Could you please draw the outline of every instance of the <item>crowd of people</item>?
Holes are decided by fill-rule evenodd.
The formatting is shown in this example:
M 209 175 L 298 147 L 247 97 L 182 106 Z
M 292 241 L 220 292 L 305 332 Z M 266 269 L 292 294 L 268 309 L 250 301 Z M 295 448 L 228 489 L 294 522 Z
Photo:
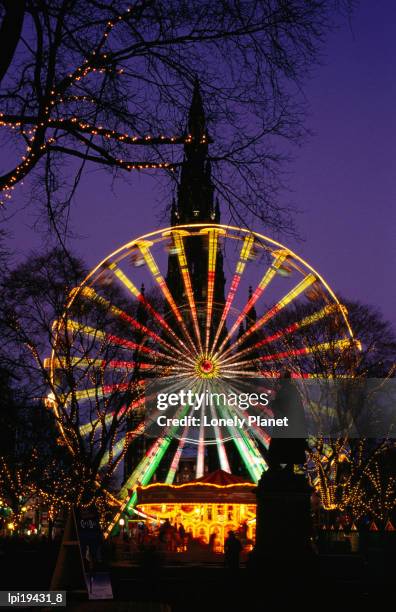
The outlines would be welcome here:
M 161 523 L 156 525 L 139 521 L 135 523 L 129 532 L 124 532 L 123 537 L 125 542 L 130 542 L 133 548 L 140 550 L 153 546 L 160 551 L 170 553 L 176 553 L 205 551 L 214 554 L 224 553 L 224 561 L 227 567 L 233 568 L 238 566 L 241 552 L 253 543 L 248 540 L 247 533 L 248 528 L 246 523 L 242 523 L 236 531 L 230 530 L 223 542 L 216 532 L 211 533 L 208 540 L 202 537 L 194 538 L 192 532 L 186 529 L 181 522 L 172 524 L 168 518 Z

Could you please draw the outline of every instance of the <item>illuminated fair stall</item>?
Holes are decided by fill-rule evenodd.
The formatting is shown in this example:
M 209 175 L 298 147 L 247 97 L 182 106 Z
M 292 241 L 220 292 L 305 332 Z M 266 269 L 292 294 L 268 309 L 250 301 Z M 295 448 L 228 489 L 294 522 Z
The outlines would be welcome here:
M 193 481 L 177 485 L 162 483 L 156 483 L 137 488 L 137 509 L 148 517 L 148 520 L 161 521 L 168 519 L 173 526 L 182 524 L 186 532 L 191 534 L 194 539 L 198 539 L 205 543 L 209 543 L 212 535 L 217 550 L 222 550 L 224 541 L 230 531 L 244 530 L 247 540 L 254 540 L 255 534 L 256 497 L 256 485 L 241 478 L 218 469 L 212 473 Z

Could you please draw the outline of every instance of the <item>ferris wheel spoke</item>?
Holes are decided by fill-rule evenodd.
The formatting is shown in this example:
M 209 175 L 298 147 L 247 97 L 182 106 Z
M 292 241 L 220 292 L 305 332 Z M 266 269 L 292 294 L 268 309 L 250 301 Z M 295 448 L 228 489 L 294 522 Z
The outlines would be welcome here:
M 148 484 L 169 446 L 172 439 L 177 432 L 179 428 L 178 426 L 171 426 L 166 428 L 165 433 L 156 440 L 144 457 L 124 484 L 120 492 L 120 496 L 122 497 L 128 493 L 128 489 L 130 489 L 138 484 Z M 183 416 L 188 412 L 188 407 L 183 407 L 176 412 L 175 417 Z M 130 500 L 127 504 L 131 504 Z
M 244 271 L 254 243 L 254 235 L 247 235 L 244 239 L 238 262 L 236 266 L 234 276 L 233 276 L 228 294 L 226 298 L 224 308 L 222 314 L 210 352 L 213 354 L 223 328 L 237 291 Z
M 90 434 L 93 429 L 100 429 L 103 425 L 103 418 L 97 418 L 92 421 L 79 426 L 79 432 L 82 437 L 86 436 Z M 109 426 L 114 417 L 114 411 L 105 416 L 104 420 L 105 426 Z
M 273 252 L 275 259 L 271 266 L 266 271 L 259 284 L 245 305 L 228 333 L 221 344 L 216 354 L 216 356 L 220 353 L 224 347 L 233 335 L 239 328 L 240 325 L 268 286 L 283 263 L 288 256 L 288 252 L 284 250 Z
M 187 424 L 184 429 L 181 436 L 176 450 L 169 469 L 165 482 L 167 484 L 172 484 L 174 480 L 180 461 L 183 451 L 185 445 L 187 440 L 188 433 L 190 428 L 190 424 Z
M 243 430 L 238 429 L 231 423 L 227 422 L 227 429 L 230 434 L 233 441 L 245 466 L 253 481 L 257 483 L 259 481 L 262 471 L 265 469 L 265 463 L 260 454 L 260 459 L 263 463 L 263 470 L 261 470 L 258 464 L 259 461 L 256 457 L 256 448 L 254 443 L 251 444 L 248 439 Z M 216 410 L 220 418 L 225 417 L 228 419 L 232 417 L 232 411 L 225 401 L 221 406 L 217 405 Z M 221 391 L 220 385 L 216 385 L 216 391 Z
M 120 492 L 121 498 L 128 494 L 128 489 L 131 489 L 137 485 L 141 485 L 148 484 L 154 472 L 157 468 L 161 461 L 170 444 L 171 440 L 171 436 L 162 436 L 155 441 L 145 456 L 134 470 L 131 475 L 123 486 Z M 126 505 L 130 505 L 131 500 L 128 498 Z
M 254 378 L 269 377 L 267 378 L 273 377 L 277 378 L 280 374 L 280 371 L 276 370 L 267 370 L 265 374 L 261 374 L 263 373 L 257 369 L 253 370 L 230 369 L 228 370 L 222 371 L 222 377 L 227 380 L 228 378 L 233 379 L 237 376 L 240 378 Z
M 243 453 L 242 458 L 246 457 L 245 464 L 253 480 L 257 483 L 263 472 L 267 469 L 267 465 L 258 448 L 257 444 L 248 431 L 240 429 L 238 430 L 234 427 L 235 431 L 234 433 L 236 445 L 240 454 Z M 231 415 L 229 408 L 227 410 L 230 417 Z
M 251 424 L 253 425 L 249 425 L 248 429 L 252 431 L 254 436 L 268 449 L 270 441 L 270 437 L 260 426 L 256 424 Z M 236 406 L 233 408 L 237 415 L 242 418 L 246 416 L 244 412 Z M 230 388 L 234 390 L 238 394 L 240 390 L 239 388 L 231 383 Z M 260 405 L 258 407 L 260 410 Z
M 208 234 L 208 270 L 207 293 L 207 307 L 205 333 L 205 351 L 208 355 L 212 319 L 214 291 L 216 272 L 216 266 L 218 246 L 218 235 L 225 235 L 225 230 L 217 228 L 206 228 L 200 231 L 201 234 Z
M 191 352 L 180 337 L 175 333 L 162 316 L 148 301 L 143 294 L 115 263 L 110 263 L 108 267 L 128 290 L 129 290 L 146 309 L 158 322 L 161 326 L 174 341 L 181 346 L 184 351 L 188 353 Z
M 186 254 L 183 240 L 183 236 L 188 235 L 190 233 L 182 230 L 173 230 L 171 233 L 174 243 L 178 259 L 180 271 L 181 273 L 185 291 L 191 312 L 195 334 L 198 344 L 199 350 L 202 354 L 202 342 L 194 296 Z
M 128 413 L 135 409 L 145 405 L 147 401 L 150 401 L 156 398 L 156 394 L 147 389 L 147 379 L 143 379 L 135 384 L 139 386 L 146 385 L 146 390 L 145 397 L 139 397 L 127 405 L 123 405 L 117 412 L 112 411 L 107 414 L 104 419 L 105 425 L 110 425 L 115 416 L 118 419 L 124 416 L 125 413 Z M 103 425 L 103 419 L 99 417 L 93 421 L 80 426 L 79 431 L 82 436 L 88 435 L 94 428 L 100 429 Z M 172 391 L 178 388 L 178 384 L 174 384 L 169 387 L 169 391 Z M 185 377 L 187 375 L 182 375 L 178 376 L 172 376 L 172 382 L 176 378 Z
M 220 469 L 228 473 L 232 473 L 228 459 L 225 446 L 220 428 L 216 423 L 214 426 L 214 431 L 216 440 L 216 444 L 218 456 L 219 461 Z M 214 408 L 210 403 L 210 408 L 211 416 L 214 420 L 216 416 Z
M 89 336 L 93 337 L 95 340 L 113 345 L 120 346 L 135 352 L 142 353 L 147 355 L 159 357 L 167 361 L 173 361 L 177 362 L 177 359 L 161 352 L 155 349 L 113 334 L 108 333 L 93 327 L 85 325 L 70 319 L 66 323 L 67 329 Z
M 248 429 L 252 432 L 253 437 L 252 440 L 254 440 L 254 438 L 258 439 L 265 448 L 268 449 L 270 442 L 271 438 L 270 438 L 269 434 L 262 430 L 260 426 L 256 424 L 248 425 Z M 242 417 L 245 416 L 240 412 L 242 411 L 237 411 L 238 415 Z M 258 448 L 257 451 L 260 455 L 260 452 Z
M 245 466 L 253 481 L 257 484 L 262 472 L 258 464 L 254 450 L 254 445 L 247 442 L 247 438 L 241 430 L 238 430 L 233 424 L 227 424 L 227 428 L 234 443 Z M 221 417 L 231 418 L 232 415 L 226 405 L 223 405 L 222 408 L 218 407 L 219 416 Z M 261 458 L 262 462 L 265 461 Z
M 253 352 L 266 345 L 282 338 L 287 335 L 290 335 L 303 328 L 314 324 L 326 317 L 340 310 L 340 308 L 343 309 L 343 305 L 333 304 L 328 304 L 319 311 L 308 316 L 299 321 L 293 323 L 275 333 L 260 340 L 243 350 L 238 352 L 238 358 Z M 224 359 L 223 363 L 227 363 L 234 357 L 229 357 Z
M 316 281 L 316 276 L 311 273 L 307 275 L 292 289 L 257 321 L 253 324 L 235 341 L 234 346 L 225 350 L 222 356 L 223 358 L 233 350 L 242 344 L 250 336 L 259 329 L 284 308 L 300 295 L 311 285 Z
M 166 484 L 173 484 L 180 461 L 184 448 L 189 429 L 188 424 L 184 429 L 181 436 L 176 450 L 174 455 L 168 472 L 165 481 Z
M 169 344 L 164 338 L 157 334 L 141 323 L 129 314 L 113 304 L 108 300 L 101 296 L 91 287 L 86 286 L 78 290 L 83 296 L 99 304 L 111 312 L 119 318 L 128 322 L 140 333 L 148 336 L 163 346 L 167 350 L 171 352 L 172 354 L 176 352 L 182 354 L 176 347 Z
M 358 348 L 358 343 L 350 338 L 345 338 L 336 341 L 320 343 L 315 345 L 307 346 L 296 349 L 292 349 L 272 354 L 257 357 L 254 361 L 255 363 L 264 362 L 269 362 L 278 361 L 289 358 L 335 350 L 340 350 L 349 349 L 352 347 Z M 233 362 L 232 367 L 246 366 L 251 364 L 252 360 Z
M 239 363 L 233 364 L 228 367 L 222 368 L 222 376 L 225 378 L 240 376 L 243 377 L 252 377 L 249 375 L 255 375 L 256 377 L 260 377 L 260 373 L 257 369 L 257 360 L 251 360 L 247 361 L 242 361 Z M 251 366 L 252 368 L 251 370 L 245 369 Z M 240 365 L 243 365 L 244 369 L 241 369 Z
M 262 356 L 258 357 L 257 361 L 263 362 L 280 360 L 289 358 L 290 357 L 294 357 L 316 353 L 326 352 L 334 350 L 342 350 L 350 348 L 356 344 L 354 341 L 349 338 L 346 338 L 331 342 L 326 342 L 314 345 L 272 354 Z
M 205 443 L 205 437 L 204 414 L 205 409 L 203 403 L 200 412 L 200 424 L 199 434 L 197 455 L 196 472 L 196 479 L 201 478 L 204 474 L 204 465 Z M 201 380 L 198 385 L 198 393 L 202 392 L 205 387 L 205 383 Z
M 150 373 L 159 372 L 169 369 L 180 369 L 175 366 L 159 365 L 154 362 L 128 361 L 120 360 L 108 360 L 91 358 L 70 357 L 72 358 L 60 358 L 52 359 L 52 367 L 55 369 L 64 369 L 71 367 L 78 369 L 99 369 L 109 371 L 124 371 L 129 372 L 146 371 L 150 371 Z
M 156 440 L 150 448 L 143 459 L 139 463 L 121 489 L 120 494 L 121 499 L 124 499 L 120 509 L 109 524 L 105 533 L 105 538 L 111 533 L 122 513 L 132 506 L 136 503 L 137 495 L 135 490 L 129 497 L 129 490 L 138 485 L 142 485 L 147 484 L 151 478 L 150 470 L 155 464 L 154 471 L 168 449 L 171 439 L 163 437 Z M 154 464 L 154 458 L 156 463 Z
M 255 440 L 248 431 L 244 431 L 243 436 L 245 443 L 248 447 L 250 456 L 253 456 L 254 463 L 256 467 L 257 479 L 257 483 L 260 478 L 263 472 L 268 468 L 267 464 L 260 451 Z
M 140 242 L 137 245 L 154 279 L 158 284 L 174 315 L 180 327 L 185 338 L 192 348 L 193 352 L 197 353 L 197 350 L 185 324 L 184 320 L 180 312 L 164 278 L 150 250 L 149 245 L 152 243 Z

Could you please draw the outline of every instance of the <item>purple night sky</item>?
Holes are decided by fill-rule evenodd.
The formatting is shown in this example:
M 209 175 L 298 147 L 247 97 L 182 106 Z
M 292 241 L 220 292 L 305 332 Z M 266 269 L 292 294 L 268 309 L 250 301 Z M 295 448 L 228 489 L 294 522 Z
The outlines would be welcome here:
M 314 133 L 311 139 L 295 152 L 296 160 L 288 169 L 290 191 L 283 194 L 282 203 L 293 202 L 300 211 L 295 221 L 303 241 L 283 241 L 310 262 L 340 295 L 379 306 L 386 317 L 396 323 L 396 292 L 394 280 L 396 261 L 396 206 L 396 131 L 395 119 L 396 99 L 395 76 L 396 38 L 395 34 L 396 4 L 390 1 L 378 3 L 371 0 L 362 0 L 350 28 L 346 22 L 329 36 L 322 65 L 317 67 L 305 90 L 311 111 L 306 124 Z M 109 174 L 91 166 L 82 182 L 72 209 L 71 220 L 74 231 L 81 237 L 73 242 L 73 247 L 91 267 L 114 249 L 132 238 L 159 227 L 165 223 L 160 217 L 163 193 L 156 180 L 137 174 L 132 176 L 131 185 L 121 180 L 112 191 Z M 7 242 L 16 262 L 32 248 L 39 248 L 43 236 L 33 231 L 34 212 L 28 208 L 16 213 L 5 225 L 12 234 Z M 9 214 L 18 208 L 18 187 L 8 209 Z M 258 221 L 253 229 L 264 232 L 265 228 Z

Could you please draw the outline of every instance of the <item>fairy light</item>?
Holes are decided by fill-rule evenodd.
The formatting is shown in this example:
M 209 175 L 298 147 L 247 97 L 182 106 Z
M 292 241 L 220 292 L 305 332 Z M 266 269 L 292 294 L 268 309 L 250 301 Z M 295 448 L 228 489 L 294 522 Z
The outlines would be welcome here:
M 141 381 L 114 384 L 110 385 L 103 385 L 100 387 L 94 387 L 59 395 L 60 401 L 65 403 L 73 396 L 76 400 L 99 399 L 110 395 L 114 393 L 119 393 L 132 390 L 140 385 L 144 385 L 145 381 L 141 379 Z
M 38 137 L 43 138 L 43 131 L 50 129 L 63 129 L 71 134 L 76 131 L 87 134 L 94 137 L 98 136 L 108 140 L 114 140 L 120 143 L 131 145 L 163 145 L 186 144 L 191 141 L 191 135 L 183 136 L 166 136 L 161 134 L 157 136 L 148 135 L 144 136 L 132 135 L 100 126 L 93 125 L 76 117 L 64 118 L 50 118 L 50 108 L 46 107 L 43 121 L 33 117 L 16 118 L 16 116 L 0 113 L 0 127 L 5 127 L 19 131 L 23 124 L 36 123 L 30 130 L 22 130 L 22 135 L 29 136 L 28 145 L 22 158 L 22 162 L 18 164 L 11 175 L 1 188 L 5 199 L 11 199 L 10 192 L 27 172 L 47 150 L 51 150 L 51 146 L 56 142 L 56 138 L 51 136 L 40 144 Z M 113 158 L 110 162 L 128 171 L 137 170 L 164 169 L 174 170 L 178 164 L 167 162 L 130 161 L 119 158 Z M 91 72 L 96 72 L 96 68 L 87 66 L 83 69 L 78 67 L 74 75 L 69 75 L 70 84 L 86 76 Z M 50 106 L 66 101 L 61 97 L 56 99 L 56 92 L 52 91 Z M 72 99 L 81 101 L 81 97 L 72 95 Z M 102 159 L 103 163 L 109 163 L 109 160 Z M 32 150 L 31 144 L 35 146 L 36 151 Z
M 354 522 L 366 517 L 380 521 L 384 525 L 396 506 L 395 496 L 396 486 L 396 480 L 392 475 L 386 479 L 380 469 L 379 458 L 388 448 L 387 444 L 381 444 L 373 451 L 367 451 L 365 438 L 358 440 L 354 449 L 346 440 L 332 440 L 326 441 L 322 438 L 318 438 L 310 451 L 310 463 L 314 465 L 308 471 L 308 476 L 311 484 L 319 493 L 323 507 L 327 510 L 349 511 Z

